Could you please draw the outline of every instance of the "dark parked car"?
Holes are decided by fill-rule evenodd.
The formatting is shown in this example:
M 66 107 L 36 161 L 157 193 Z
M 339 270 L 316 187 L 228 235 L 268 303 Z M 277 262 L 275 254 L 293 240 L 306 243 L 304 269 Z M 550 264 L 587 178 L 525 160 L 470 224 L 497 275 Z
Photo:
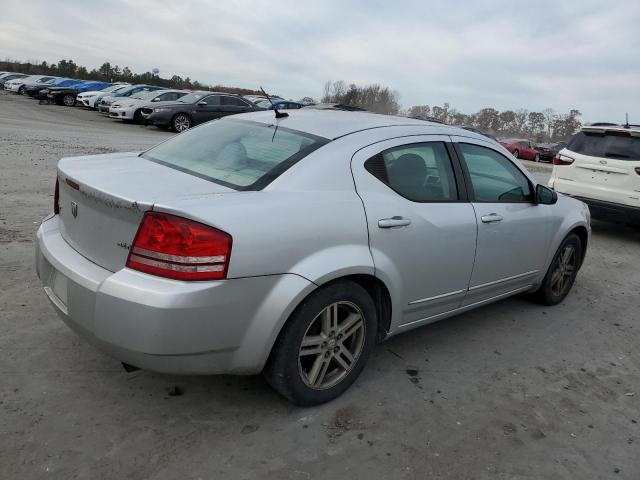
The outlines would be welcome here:
M 75 79 L 62 78 L 50 83 L 52 84 L 43 85 L 38 92 L 37 96 L 42 104 L 43 101 L 50 101 L 48 96 L 50 91 L 54 91 L 58 88 L 67 87 L 71 87 L 83 83 L 83 81 Z M 29 91 L 26 92 L 29 93 Z
M 66 78 L 55 77 L 45 82 L 27 85 L 26 84 L 24 94 L 28 95 L 32 97 L 38 98 L 39 93 L 41 90 L 49 88 L 53 86 L 58 82 L 65 80 L 69 80 Z
M 174 103 L 170 103 L 155 107 L 145 107 L 142 112 L 149 122 L 159 127 L 169 127 L 178 133 L 199 124 L 215 119 L 234 114 L 256 111 L 264 109 L 238 95 L 215 92 L 196 91 L 183 97 Z
M 511 154 L 517 158 L 525 160 L 531 160 L 537 162 L 540 160 L 540 156 L 534 144 L 530 140 L 524 139 L 504 139 L 499 141 Z
M 111 85 L 110 83 L 101 81 L 87 81 L 69 86 L 49 87 L 47 97 L 49 101 L 61 105 L 70 106 L 74 106 L 76 102 L 76 98 L 78 94 L 87 91 L 96 90 L 100 90 Z
M 537 144 L 535 147 L 539 154 L 539 160 L 542 162 L 552 162 L 554 157 L 558 154 L 558 152 L 564 148 L 568 143 L 563 141 L 561 142 L 541 144 Z

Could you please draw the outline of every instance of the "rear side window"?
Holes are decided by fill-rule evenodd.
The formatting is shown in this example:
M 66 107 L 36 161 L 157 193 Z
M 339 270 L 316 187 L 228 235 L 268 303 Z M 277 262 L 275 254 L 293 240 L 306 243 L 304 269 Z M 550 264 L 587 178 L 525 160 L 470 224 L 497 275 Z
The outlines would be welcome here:
M 450 158 L 443 142 L 430 142 L 426 143 L 408 145 L 397 147 L 384 151 L 365 162 L 365 168 L 372 174 L 400 195 L 414 202 L 445 202 L 458 200 L 458 193 L 454 174 Z
M 242 100 L 236 97 L 235 97 L 226 96 L 222 97 L 222 104 L 226 106 L 235 106 L 244 107 L 248 106 L 248 104 Z
M 505 157 L 492 149 L 472 144 L 460 143 L 459 147 L 462 152 L 464 161 L 467 167 L 471 181 L 476 202 L 505 203 L 531 202 L 533 197 L 528 179 L 518 168 Z
M 608 132 L 604 133 L 594 132 L 585 132 L 583 131 L 576 134 L 571 140 L 566 148 L 573 152 L 596 157 L 624 160 L 640 160 L 640 137 L 632 137 L 628 132 Z
M 281 127 L 243 120 L 226 119 L 210 122 L 184 132 L 145 152 L 141 156 L 147 159 L 237 190 L 260 190 L 294 164 L 315 150 L 328 143 L 328 139 Z

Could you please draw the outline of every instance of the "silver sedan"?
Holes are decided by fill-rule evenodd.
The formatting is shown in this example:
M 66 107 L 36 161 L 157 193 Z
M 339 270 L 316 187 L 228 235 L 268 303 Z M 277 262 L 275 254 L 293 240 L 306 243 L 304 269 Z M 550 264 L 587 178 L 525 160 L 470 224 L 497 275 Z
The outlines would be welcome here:
M 272 110 L 224 118 L 182 133 L 147 151 L 61 159 L 58 166 L 53 215 L 44 220 L 37 233 L 37 272 L 57 313 L 73 330 L 128 367 L 178 374 L 263 374 L 277 391 L 299 405 L 317 404 L 337 397 L 355 381 L 376 343 L 397 334 L 525 291 L 549 306 L 561 302 L 570 291 L 585 255 L 590 235 L 590 213 L 584 204 L 540 185 L 500 144 L 470 131 L 424 121 L 358 112 L 301 109 L 277 119 Z

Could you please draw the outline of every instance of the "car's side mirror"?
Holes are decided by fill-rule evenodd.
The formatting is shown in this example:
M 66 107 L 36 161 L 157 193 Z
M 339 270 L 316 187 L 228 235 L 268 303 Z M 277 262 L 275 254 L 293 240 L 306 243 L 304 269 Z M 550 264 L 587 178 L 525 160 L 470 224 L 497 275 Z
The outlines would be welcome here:
M 159 98 L 157 97 L 155 98 L 154 98 L 150 101 L 153 102 L 158 102 L 159 100 Z
M 203 101 L 201 101 L 196 104 L 199 106 L 207 106 L 207 102 Z
M 556 203 L 558 199 L 557 193 L 553 190 L 540 184 L 536 185 L 536 204 L 551 205 Z

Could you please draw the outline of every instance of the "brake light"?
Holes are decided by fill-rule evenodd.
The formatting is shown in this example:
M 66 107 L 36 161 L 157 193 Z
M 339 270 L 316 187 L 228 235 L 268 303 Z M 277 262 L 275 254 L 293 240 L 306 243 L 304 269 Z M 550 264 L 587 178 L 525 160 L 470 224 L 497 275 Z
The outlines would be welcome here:
M 178 216 L 155 212 L 147 212 L 144 216 L 132 244 L 127 261 L 126 266 L 132 269 L 168 278 L 180 280 L 216 280 L 226 278 L 233 238 L 227 233 L 212 227 Z
M 553 165 L 563 166 L 570 165 L 574 162 L 574 159 L 565 155 L 558 154 L 553 160 Z
M 56 179 L 54 193 L 54 207 L 53 205 L 54 214 L 58 214 L 60 213 L 59 202 L 59 182 L 57 176 Z

